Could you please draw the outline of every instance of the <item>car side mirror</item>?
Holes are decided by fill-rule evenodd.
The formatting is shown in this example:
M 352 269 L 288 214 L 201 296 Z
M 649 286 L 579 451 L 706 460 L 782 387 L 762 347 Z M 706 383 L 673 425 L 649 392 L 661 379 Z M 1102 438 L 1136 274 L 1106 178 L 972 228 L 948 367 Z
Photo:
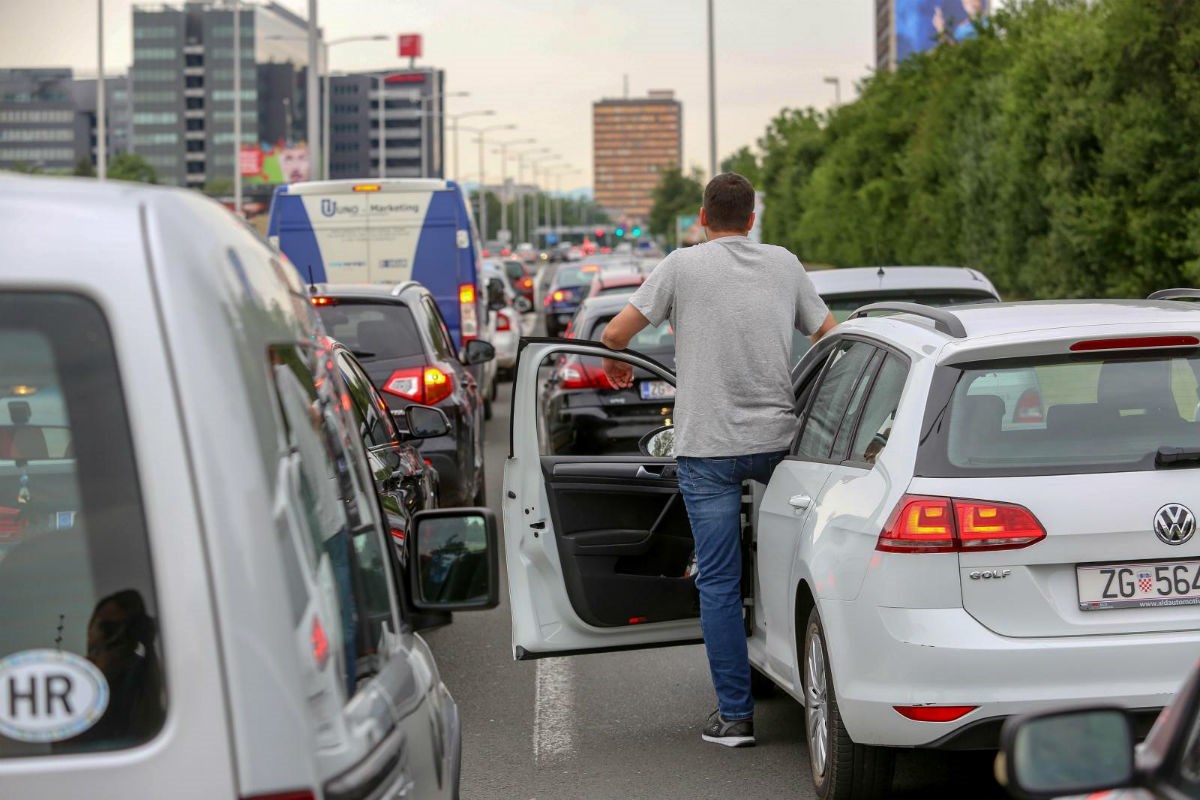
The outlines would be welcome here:
M 1009 719 L 1001 730 L 1002 751 L 998 758 L 996 773 L 1015 796 L 1040 800 L 1068 795 L 1081 795 L 1133 786 L 1135 782 L 1134 746 L 1135 738 L 1130 716 L 1121 708 L 1086 708 L 1029 715 Z
M 675 428 L 671 426 L 663 426 L 650 431 L 639 440 L 639 449 L 642 454 L 651 457 L 661 457 L 674 458 L 674 446 Z
M 529 313 L 533 308 L 532 302 L 526 296 L 519 296 L 514 300 L 513 305 L 514 309 L 519 313 Z
M 477 610 L 495 608 L 499 602 L 499 561 L 497 527 L 494 512 L 486 508 L 454 508 L 422 511 L 414 515 L 410 531 L 412 548 L 409 569 L 414 607 L 422 611 L 453 610 Z
M 495 359 L 495 349 L 493 345 L 488 342 L 478 339 L 473 339 L 468 341 L 463 349 L 463 356 L 462 361 L 468 365 L 476 365 Z
M 414 404 L 408 406 L 402 410 L 395 410 L 391 412 L 395 423 L 405 437 L 413 439 L 426 439 L 445 435 L 450 432 L 451 426 L 447 416 L 441 409 L 435 407 Z

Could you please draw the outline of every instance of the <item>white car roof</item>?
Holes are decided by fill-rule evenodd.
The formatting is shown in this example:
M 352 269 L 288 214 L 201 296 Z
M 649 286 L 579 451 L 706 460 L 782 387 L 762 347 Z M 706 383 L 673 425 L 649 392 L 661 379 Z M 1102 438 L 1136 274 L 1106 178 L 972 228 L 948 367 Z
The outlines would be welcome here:
M 961 267 L 933 266 L 880 266 L 870 267 L 813 270 L 808 272 L 819 294 L 825 297 L 842 294 L 859 294 L 871 292 L 914 291 L 924 290 L 982 291 L 999 298 L 999 294 L 989 279 L 977 270 Z

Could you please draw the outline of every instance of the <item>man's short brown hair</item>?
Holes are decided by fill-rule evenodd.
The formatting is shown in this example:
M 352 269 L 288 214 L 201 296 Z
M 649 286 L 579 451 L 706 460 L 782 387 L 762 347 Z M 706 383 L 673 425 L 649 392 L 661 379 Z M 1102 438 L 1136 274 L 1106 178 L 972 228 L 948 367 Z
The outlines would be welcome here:
M 709 229 L 719 231 L 741 231 L 748 230 L 755 203 L 755 191 L 748 179 L 737 173 L 728 172 L 717 175 L 709 181 L 704 191 L 703 202 Z

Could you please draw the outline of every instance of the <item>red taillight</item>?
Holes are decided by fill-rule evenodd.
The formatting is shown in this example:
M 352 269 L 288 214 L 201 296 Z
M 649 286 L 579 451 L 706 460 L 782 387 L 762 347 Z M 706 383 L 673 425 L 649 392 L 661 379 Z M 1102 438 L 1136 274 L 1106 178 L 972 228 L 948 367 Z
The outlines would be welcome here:
M 960 719 L 978 708 L 977 706 L 893 706 L 897 712 L 908 719 L 921 722 L 951 722 Z
M 882 530 L 876 549 L 885 552 L 917 553 L 962 552 L 1024 548 L 1045 538 L 1045 530 L 1029 510 L 1017 505 L 982 501 L 905 495 Z
M 408 368 L 394 371 L 382 387 L 383 391 L 420 403 L 432 405 L 449 396 L 453 391 L 453 377 L 435 366 L 420 368 Z
M 1125 350 L 1130 349 L 1188 347 L 1200 345 L 1200 341 L 1197 337 L 1184 335 L 1160 336 L 1103 339 L 1078 341 L 1070 346 L 1071 352 L 1086 352 L 1106 350 Z
M 459 286 L 460 316 L 460 326 L 462 342 L 464 346 L 467 341 L 478 337 L 478 319 L 476 305 L 476 292 L 474 284 L 464 283 Z
M 1040 394 L 1037 389 L 1029 388 L 1018 399 L 1013 416 L 1013 423 L 1040 423 L 1044 422 L 1044 416 Z
M 311 297 L 310 301 L 312 305 L 319 306 L 331 305 L 336 303 L 335 299 L 328 297 Z
M 400 545 L 404 544 L 406 535 L 404 530 L 397 528 L 390 528 L 389 533 L 395 542 Z
M 559 368 L 560 389 L 612 389 L 611 385 L 601 368 L 597 366 L 590 366 L 580 362 L 577 356 L 570 356 Z
M 565 293 L 561 290 L 557 290 L 553 293 L 552 298 L 554 302 L 562 302 L 566 297 Z
M 329 642 L 318 617 L 314 617 L 310 636 L 310 640 L 314 662 L 318 670 L 324 669 L 330 654 Z
M 502 314 L 497 317 L 496 329 L 498 332 L 511 331 L 512 327 L 510 322 L 507 316 Z
M 520 285 L 524 288 L 533 288 L 533 280 L 527 277 L 521 280 Z

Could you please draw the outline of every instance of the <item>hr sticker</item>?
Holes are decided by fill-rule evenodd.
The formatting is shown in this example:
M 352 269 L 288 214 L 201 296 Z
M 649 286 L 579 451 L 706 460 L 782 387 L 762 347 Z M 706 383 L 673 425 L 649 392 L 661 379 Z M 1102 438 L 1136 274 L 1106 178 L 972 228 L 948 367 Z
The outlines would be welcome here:
M 109 688 L 101 671 L 89 661 L 72 653 L 46 649 L 17 652 L 0 660 L 0 734 L 23 742 L 57 742 L 76 736 L 94 725 L 102 716 L 109 702 Z

